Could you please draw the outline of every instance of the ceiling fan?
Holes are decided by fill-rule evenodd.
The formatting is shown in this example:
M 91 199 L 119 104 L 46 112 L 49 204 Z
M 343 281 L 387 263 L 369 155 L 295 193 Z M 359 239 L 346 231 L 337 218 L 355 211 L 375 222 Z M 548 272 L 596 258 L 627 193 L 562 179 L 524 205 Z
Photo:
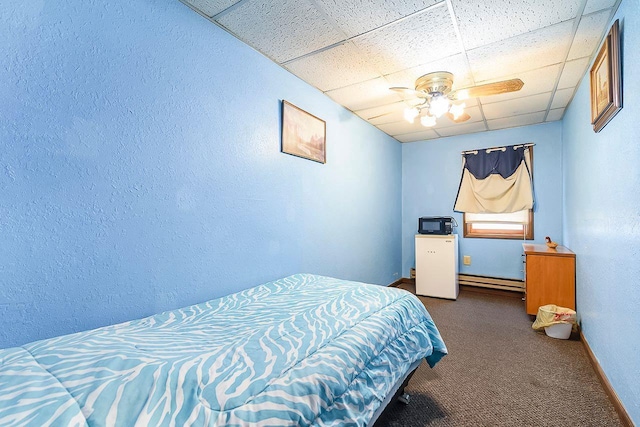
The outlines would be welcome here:
M 453 74 L 445 71 L 439 71 L 426 74 L 418 78 L 415 83 L 415 89 L 400 87 L 393 87 L 389 89 L 419 98 L 421 102 L 413 107 L 405 109 L 404 118 L 412 124 L 419 115 L 421 124 L 426 127 L 435 126 L 437 118 L 445 115 L 455 123 L 460 123 L 469 119 L 470 115 L 464 111 L 465 102 L 453 103 L 470 98 L 480 97 L 518 91 L 523 87 L 524 83 L 519 79 L 513 79 L 473 86 L 452 91 L 453 81 Z

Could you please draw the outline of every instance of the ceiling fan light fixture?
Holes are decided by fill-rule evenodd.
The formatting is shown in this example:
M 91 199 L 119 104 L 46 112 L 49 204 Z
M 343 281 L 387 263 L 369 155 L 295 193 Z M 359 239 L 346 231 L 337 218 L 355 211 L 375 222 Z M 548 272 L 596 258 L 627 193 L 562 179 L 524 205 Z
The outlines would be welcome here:
M 435 126 L 436 122 L 436 116 L 426 115 L 424 117 L 423 115 L 420 119 L 421 124 L 426 127 L 430 127 Z
M 415 90 L 407 87 L 393 87 L 389 89 L 399 93 L 413 97 L 413 101 L 417 103 L 412 106 L 411 100 L 404 99 L 408 107 L 404 111 L 404 118 L 411 124 L 415 123 L 415 119 L 419 117 L 422 125 L 426 127 L 433 127 L 441 116 L 446 115 L 449 120 L 455 123 L 464 123 L 472 117 L 465 111 L 466 106 L 465 99 L 475 98 L 496 95 L 518 91 L 522 88 L 524 84 L 521 79 L 517 78 L 472 86 L 461 89 L 453 90 L 453 74 L 446 71 L 436 71 L 424 75 L 418 78 L 415 83 Z M 458 102 L 453 105 L 452 101 Z
M 404 111 L 404 118 L 410 123 L 414 123 L 415 119 L 419 114 L 420 112 L 417 108 L 413 107 L 414 108 L 406 108 Z
M 439 118 L 449 110 L 450 105 L 449 101 L 445 96 L 441 95 L 434 95 L 430 103 L 429 110 L 430 115 L 434 116 L 437 118 Z

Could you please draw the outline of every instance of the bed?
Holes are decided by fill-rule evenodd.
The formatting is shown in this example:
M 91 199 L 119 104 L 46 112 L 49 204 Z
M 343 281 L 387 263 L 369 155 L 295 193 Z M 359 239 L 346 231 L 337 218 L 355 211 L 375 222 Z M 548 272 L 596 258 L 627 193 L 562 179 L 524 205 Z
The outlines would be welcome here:
M 211 301 L 129 322 L 36 342 L 16 348 L 0 350 L 0 425 L 109 426 L 149 425 L 158 426 L 230 426 L 339 425 L 369 426 L 423 359 L 432 367 L 448 352 L 438 330 L 421 302 L 413 295 L 403 290 L 306 274 L 297 274 Z

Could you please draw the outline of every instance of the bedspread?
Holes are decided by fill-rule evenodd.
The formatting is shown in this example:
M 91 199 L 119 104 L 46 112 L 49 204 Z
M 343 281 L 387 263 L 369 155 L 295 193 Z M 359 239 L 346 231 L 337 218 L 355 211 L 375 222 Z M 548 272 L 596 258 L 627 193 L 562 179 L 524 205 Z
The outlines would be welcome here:
M 134 321 L 35 342 L 18 348 L 0 350 L 0 425 L 122 426 L 135 425 L 171 426 L 246 425 L 365 425 L 397 381 L 414 361 L 424 358 L 432 366 L 446 354 L 446 348 L 434 323 L 422 304 L 416 297 L 403 290 L 306 274 L 297 274 L 218 299 Z

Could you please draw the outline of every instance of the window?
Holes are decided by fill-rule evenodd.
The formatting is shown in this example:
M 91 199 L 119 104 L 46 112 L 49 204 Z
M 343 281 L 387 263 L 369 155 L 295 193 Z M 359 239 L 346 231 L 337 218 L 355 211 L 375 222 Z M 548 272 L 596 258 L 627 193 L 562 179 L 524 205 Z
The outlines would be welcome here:
M 532 209 L 510 213 L 463 213 L 463 236 L 473 238 L 485 238 L 534 240 L 534 215 Z M 533 175 L 533 147 L 529 147 L 529 151 L 531 170 Z
M 512 213 L 502 213 L 498 214 L 488 213 L 467 213 L 463 214 L 463 233 L 464 237 L 513 239 L 525 239 L 530 240 L 534 238 L 533 225 L 533 210 L 524 210 Z

